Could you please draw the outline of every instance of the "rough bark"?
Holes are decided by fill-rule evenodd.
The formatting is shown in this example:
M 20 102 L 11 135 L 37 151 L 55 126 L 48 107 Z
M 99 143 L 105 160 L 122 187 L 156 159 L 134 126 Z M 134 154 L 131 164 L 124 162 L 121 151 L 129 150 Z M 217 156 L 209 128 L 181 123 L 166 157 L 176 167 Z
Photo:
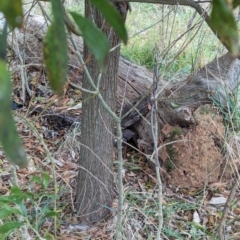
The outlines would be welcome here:
M 81 147 L 79 163 L 80 167 L 79 171 L 76 201 L 78 211 L 78 215 L 81 221 L 96 222 L 106 217 L 110 212 L 113 196 L 113 174 L 112 169 L 113 147 L 113 140 L 114 124 L 113 119 L 110 115 L 104 108 L 102 104 L 97 97 L 84 91 L 83 98 L 81 134 Z M 102 76 L 100 84 L 101 95 L 109 107 L 114 111 L 116 106 L 117 76 L 120 51 L 120 46 L 108 54 L 108 59 L 106 64 L 106 68 Z M 85 15 L 95 23 L 107 36 L 112 47 L 116 46 L 120 43 L 120 39 L 113 29 L 107 24 L 101 13 L 86 0 L 85 3 Z M 91 59 L 86 65 L 91 76 L 96 84 L 100 70 L 95 59 L 92 56 Z M 93 90 L 85 74 L 83 75 L 83 88 Z M 91 52 L 84 43 L 84 59 L 90 58 Z

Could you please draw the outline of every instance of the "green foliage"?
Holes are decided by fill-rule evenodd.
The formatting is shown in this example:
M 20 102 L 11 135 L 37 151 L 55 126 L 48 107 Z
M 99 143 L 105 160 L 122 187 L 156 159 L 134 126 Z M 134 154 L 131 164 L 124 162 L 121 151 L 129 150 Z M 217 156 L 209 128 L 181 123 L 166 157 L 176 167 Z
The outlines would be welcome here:
M 34 176 L 31 180 L 32 183 L 35 183 L 41 187 L 43 187 L 39 193 L 33 193 L 21 190 L 20 187 L 12 186 L 10 195 L 0 196 L 0 217 L 3 223 L 0 227 L 0 239 L 5 239 L 12 232 L 25 224 L 29 228 L 31 228 L 36 233 L 41 230 L 42 225 L 43 225 L 47 218 L 58 216 L 58 212 L 52 210 L 54 205 L 53 202 L 57 197 L 53 194 L 54 195 L 47 194 L 50 177 L 47 173 L 43 172 L 41 176 Z M 17 218 L 19 221 L 15 222 Z M 31 211 L 27 209 L 32 209 Z
M 133 44 L 130 42 L 130 45 L 124 46 L 122 48 L 122 53 L 125 58 L 142 66 L 144 66 L 148 68 L 149 69 L 153 69 L 154 65 L 154 55 L 153 46 L 151 46 L 151 41 L 144 43 L 146 44 L 141 44 L 141 40 L 137 39 Z
M 25 153 L 24 149 L 15 127 L 14 120 L 12 115 L 11 104 L 11 96 L 12 90 L 9 72 L 8 72 L 6 68 L 6 63 L 0 59 L 0 103 L 1 101 L 0 108 L 0 141 L 3 147 L 6 154 L 9 158 L 10 162 L 15 164 L 22 168 L 26 166 L 28 162 Z
M 43 180 L 40 176 L 35 176 L 31 179 L 31 183 L 32 182 L 38 183 L 44 187 L 44 190 L 46 190 L 49 184 L 50 178 L 50 176 L 46 173 L 45 172 L 41 175 L 43 176 Z
M 101 68 L 102 67 L 103 68 L 105 64 L 106 58 L 109 51 L 110 47 L 107 37 L 89 20 L 87 18 L 83 17 L 80 15 L 73 12 L 71 14 L 75 22 L 81 31 L 83 37 L 88 47 L 93 53 Z
M 12 222 L 7 222 L 0 226 L 0 236 L 2 236 L 1 240 L 2 239 L 6 239 L 4 238 L 6 237 L 12 232 L 16 229 L 17 229 L 25 224 L 23 223 L 25 222 L 21 222 L 11 221 Z
M 212 100 L 215 105 L 219 108 L 228 127 L 235 130 L 235 131 L 239 131 L 240 129 L 240 110 L 238 106 L 239 96 L 239 88 L 237 88 L 231 96 L 227 90 L 225 90 L 226 104 L 222 103 L 220 93 L 218 93 L 216 94 L 216 98 L 211 97 Z
M 229 51 L 234 55 L 239 55 L 239 49 L 240 51 L 239 44 L 239 39 L 237 25 L 235 19 L 233 15 L 232 10 L 229 6 L 228 2 L 225 0 L 213 0 L 213 6 L 211 15 L 210 24 L 216 31 L 218 35 L 225 44 L 229 47 Z
M 128 39 L 127 32 L 122 18 L 118 11 L 106 0 L 100 0 L 102 1 L 96 0 L 91 0 L 92 4 L 96 6 L 101 12 L 110 25 L 111 25 L 118 34 L 121 40 L 126 44 Z
M 1 0 L 0 3 L 0 12 L 3 12 L 6 19 L 8 23 L 13 29 L 16 27 L 21 27 L 23 19 L 22 1 L 20 0 Z
M 43 49 L 44 55 L 44 60 L 46 64 L 47 73 L 50 84 L 53 90 L 60 94 L 63 92 L 63 87 L 66 82 L 67 78 L 67 38 L 65 30 L 64 17 L 61 1 L 52 0 L 52 8 L 54 20 L 48 30 L 44 40 L 44 45 Z

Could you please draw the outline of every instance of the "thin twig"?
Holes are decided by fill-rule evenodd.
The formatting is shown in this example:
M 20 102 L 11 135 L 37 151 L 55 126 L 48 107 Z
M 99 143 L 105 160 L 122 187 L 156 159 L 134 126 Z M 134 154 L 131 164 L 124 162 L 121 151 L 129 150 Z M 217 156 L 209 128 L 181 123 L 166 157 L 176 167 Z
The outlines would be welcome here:
M 158 128 L 157 113 L 158 109 L 157 104 L 157 98 L 156 98 L 158 86 L 159 79 L 158 76 L 158 66 L 159 65 L 155 64 L 153 82 L 153 87 L 151 103 L 152 103 L 151 110 L 151 128 L 154 146 L 155 156 L 155 164 L 156 172 L 158 187 L 159 192 L 158 193 L 158 201 L 159 199 L 158 206 L 159 206 L 158 213 L 158 217 L 159 223 L 157 231 L 157 240 L 161 240 L 161 235 L 163 223 L 162 200 L 163 196 L 162 195 L 162 183 L 160 173 L 160 166 L 158 158 Z
M 223 214 L 220 222 L 218 228 L 218 235 L 220 240 L 226 240 L 227 238 L 226 239 L 225 229 L 226 221 L 228 213 L 229 210 L 232 204 L 233 198 L 234 198 L 239 185 L 239 179 L 237 178 L 236 177 L 234 185 L 232 187 L 230 194 L 226 203 L 224 207 Z

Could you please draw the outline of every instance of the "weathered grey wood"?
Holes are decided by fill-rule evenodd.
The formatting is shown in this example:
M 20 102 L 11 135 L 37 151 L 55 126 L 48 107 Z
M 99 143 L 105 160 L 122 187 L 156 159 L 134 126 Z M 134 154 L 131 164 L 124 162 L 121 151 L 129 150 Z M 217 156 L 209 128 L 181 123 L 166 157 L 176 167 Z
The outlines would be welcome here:
M 227 105 L 226 96 L 228 94 L 232 94 L 233 90 L 238 86 L 240 79 L 240 61 L 232 56 L 228 53 L 219 58 L 215 59 L 197 72 L 196 74 L 185 80 L 172 85 L 160 94 L 158 98 L 158 116 L 159 130 L 166 124 L 184 126 L 188 126 L 195 123 L 193 115 L 194 110 L 201 105 L 212 102 L 212 98 L 221 103 L 222 107 Z M 150 109 L 148 106 L 151 101 L 147 101 L 144 103 L 139 103 L 139 111 L 145 110 L 144 114 L 145 118 L 141 118 L 137 123 L 134 123 L 134 129 L 138 135 L 139 139 L 149 143 L 152 142 L 150 122 Z M 132 112 L 130 119 L 132 119 L 134 114 L 137 115 L 137 112 Z M 150 152 L 149 147 L 145 151 Z

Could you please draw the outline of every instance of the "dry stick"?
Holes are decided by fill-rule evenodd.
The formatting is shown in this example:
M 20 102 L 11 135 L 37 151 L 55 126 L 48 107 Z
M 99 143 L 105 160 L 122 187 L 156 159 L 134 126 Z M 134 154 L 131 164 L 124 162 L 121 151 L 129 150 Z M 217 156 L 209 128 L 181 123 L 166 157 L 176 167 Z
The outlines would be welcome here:
M 25 67 L 23 67 L 25 64 L 25 50 L 26 46 L 25 37 L 25 33 L 24 35 L 23 43 L 23 47 L 22 56 L 19 49 L 19 45 L 17 40 L 15 41 L 16 51 L 22 66 L 21 71 L 22 87 L 22 97 L 23 103 L 25 103 L 26 97 L 26 89 L 30 97 L 31 95 L 32 97 L 32 92 L 30 88 L 29 87 L 27 75 Z M 34 6 L 35 5 L 34 2 L 33 2 L 31 7 L 29 11 L 29 13 Z M 27 18 L 28 20 L 28 16 L 29 16 L 28 14 Z M 25 16 L 27 15 L 26 13 Z M 25 32 L 25 30 L 23 31 Z
M 195 37 L 199 31 L 203 23 L 203 21 L 201 21 L 199 26 L 194 34 L 190 39 L 189 41 L 185 40 L 182 46 L 181 47 L 181 48 L 177 53 L 175 57 L 173 58 L 171 62 L 169 62 L 165 68 L 165 71 L 167 71 L 170 67 L 172 64 L 177 58 L 185 49 Z M 168 47 L 168 50 L 166 47 L 166 53 L 164 53 L 164 59 L 165 57 L 169 51 L 174 45 L 176 41 L 178 41 L 179 38 L 178 38 L 171 43 L 171 46 Z M 180 36 L 180 38 L 192 29 L 192 28 L 189 30 L 188 30 Z M 159 96 L 159 94 L 165 89 L 163 89 L 157 93 L 157 96 Z M 196 23 L 195 26 L 197 25 Z
M 160 165 L 158 159 L 158 134 L 158 130 L 157 111 L 158 113 L 157 103 L 158 99 L 156 98 L 157 92 L 158 81 L 159 81 L 157 68 L 158 68 L 157 64 L 155 64 L 153 80 L 153 89 L 152 94 L 151 119 L 151 128 L 154 145 L 155 157 L 156 173 L 159 193 L 158 194 L 159 206 L 158 217 L 159 223 L 157 231 L 157 240 L 161 240 L 161 234 L 163 223 L 162 201 L 162 184 L 160 174 Z
M 164 49 L 161 53 L 162 59 L 162 61 L 158 61 L 160 62 L 157 64 L 161 65 L 163 60 L 164 60 L 167 55 L 167 54 L 170 50 L 175 44 L 178 41 L 189 32 L 199 25 L 200 23 L 200 25 L 197 29 L 197 30 L 194 34 L 194 35 L 189 41 L 185 40 L 181 48 L 176 55 L 171 61 L 165 68 L 164 71 L 166 72 L 171 65 L 184 50 L 188 45 L 194 38 L 200 29 L 203 23 L 203 20 L 201 20 L 201 21 L 195 24 L 189 29 L 182 34 L 177 38 L 171 42 L 169 46 Z M 164 90 L 169 84 L 171 82 L 167 82 L 157 94 L 157 98 Z M 164 73 L 160 74 L 163 75 L 163 74 Z
M 239 185 L 239 181 L 237 177 L 236 180 L 233 186 L 232 187 L 230 194 L 226 203 L 224 207 L 223 214 L 220 223 L 218 227 L 218 235 L 220 240 L 226 240 L 225 231 L 226 220 L 227 218 L 228 212 L 231 206 L 232 202 L 237 190 Z
M 27 76 L 26 71 L 26 69 L 25 68 L 21 68 L 21 69 L 20 73 L 21 71 L 22 87 L 22 97 L 23 103 L 25 103 L 26 97 L 26 93 L 25 89 L 27 89 L 29 95 L 31 96 L 31 94 L 32 94 L 30 89 L 29 89 Z M 25 63 L 25 62 L 24 58 L 22 58 L 19 48 L 18 42 L 16 39 L 15 43 L 16 49 L 17 54 L 22 65 L 26 64 Z

